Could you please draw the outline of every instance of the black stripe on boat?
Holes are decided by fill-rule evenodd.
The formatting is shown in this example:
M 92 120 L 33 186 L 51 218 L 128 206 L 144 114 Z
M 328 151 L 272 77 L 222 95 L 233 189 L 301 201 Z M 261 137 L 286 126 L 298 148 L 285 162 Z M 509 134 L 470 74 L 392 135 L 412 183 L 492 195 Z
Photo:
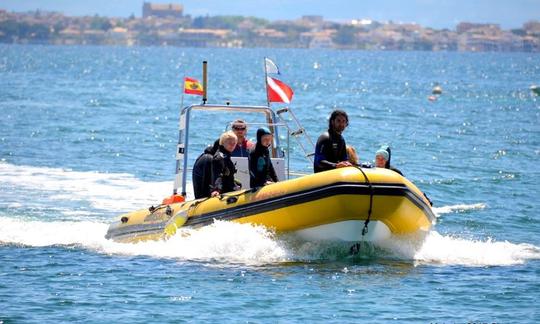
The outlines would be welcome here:
M 321 187 L 313 188 L 263 200 L 248 203 L 233 207 L 199 215 L 188 218 L 184 226 L 190 226 L 197 227 L 207 225 L 213 223 L 214 219 L 224 220 L 228 221 L 303 203 L 340 195 L 370 195 L 370 189 L 368 185 L 364 183 L 358 183 L 340 182 Z M 417 195 L 404 184 L 400 183 L 376 183 L 372 184 L 373 196 L 403 196 L 407 198 L 419 208 L 429 217 L 430 221 L 434 220 L 435 216 L 424 200 Z M 157 234 L 161 233 L 169 221 L 165 221 L 160 223 L 131 225 L 109 230 L 106 236 L 108 239 L 113 237 L 117 238 Z M 235 194 L 229 195 L 225 194 L 222 199 L 227 199 Z
M 203 226 L 212 223 L 214 219 L 225 220 L 232 220 L 282 208 L 307 202 L 339 195 L 351 194 L 352 195 L 370 195 L 370 189 L 368 185 L 364 183 L 356 183 L 340 182 L 321 187 L 313 188 L 284 195 L 241 205 L 195 216 L 189 218 L 184 226 Z M 423 199 L 419 197 L 404 184 L 398 183 L 378 183 L 372 184 L 373 196 L 404 196 L 421 209 L 432 221 L 436 217 Z M 223 200 L 229 196 L 225 194 Z

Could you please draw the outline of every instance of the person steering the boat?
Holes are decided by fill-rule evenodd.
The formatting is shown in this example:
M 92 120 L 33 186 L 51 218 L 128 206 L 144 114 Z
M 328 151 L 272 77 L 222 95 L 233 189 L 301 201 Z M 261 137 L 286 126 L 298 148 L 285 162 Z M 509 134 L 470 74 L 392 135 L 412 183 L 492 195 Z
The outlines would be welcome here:
M 257 129 L 257 141 L 254 149 L 250 152 L 249 157 L 250 188 L 261 187 L 278 181 L 276 173 L 271 161 L 270 156 L 269 148 L 272 144 L 273 136 L 269 129 L 265 127 Z
M 211 194 L 212 198 L 224 193 L 240 189 L 236 183 L 233 175 L 236 173 L 236 169 L 231 159 L 231 154 L 236 146 L 237 144 L 237 136 L 232 131 L 228 131 L 220 135 L 218 151 L 214 154 L 212 162 L 212 184 L 213 188 Z
M 248 130 L 247 125 L 245 121 L 241 119 L 236 119 L 232 124 L 232 130 L 237 137 L 238 141 L 236 146 L 231 155 L 231 156 L 236 157 L 248 157 L 250 151 L 255 147 L 254 143 L 250 141 L 246 138 L 247 130 Z
M 345 167 L 353 165 L 348 161 L 345 141 L 342 135 L 343 132 L 348 125 L 348 116 L 346 112 L 342 110 L 334 110 L 330 117 L 328 130 L 319 136 L 315 149 L 314 168 L 314 173 Z
M 380 147 L 380 148 L 375 154 L 375 166 L 381 168 L 386 168 L 396 172 L 401 175 L 403 176 L 403 173 L 398 169 L 394 167 L 390 164 L 391 158 L 391 150 L 389 146 L 385 145 L 384 145 Z

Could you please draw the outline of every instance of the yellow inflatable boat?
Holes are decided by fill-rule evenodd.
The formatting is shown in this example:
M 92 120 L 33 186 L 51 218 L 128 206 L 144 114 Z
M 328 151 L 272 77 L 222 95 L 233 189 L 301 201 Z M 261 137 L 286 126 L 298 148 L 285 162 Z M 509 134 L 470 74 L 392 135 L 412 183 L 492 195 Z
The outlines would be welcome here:
M 375 241 L 386 238 L 393 234 L 405 234 L 429 230 L 435 218 L 428 200 L 418 188 L 405 178 L 388 169 L 347 167 L 339 169 L 318 173 L 276 183 L 261 188 L 231 192 L 218 197 L 166 204 L 121 215 L 109 228 L 106 237 L 121 242 L 132 242 L 163 239 L 175 234 L 179 227 L 198 227 L 210 224 L 216 220 L 221 220 L 262 225 L 274 230 L 278 233 L 291 233 L 305 240 L 326 240 L 355 242 L 363 240 L 368 241 Z
M 386 238 L 393 234 L 405 234 L 428 230 L 435 219 L 429 202 L 418 188 L 405 178 L 389 169 L 349 167 L 292 178 L 288 157 L 293 153 L 289 149 L 289 136 L 297 140 L 305 158 L 312 164 L 314 144 L 290 109 L 284 108 L 274 111 L 268 106 L 208 105 L 203 98 L 203 104 L 185 107 L 180 111 L 179 134 L 176 155 L 176 174 L 172 196 L 158 206 L 121 215 L 110 225 L 106 238 L 121 242 L 132 242 L 165 239 L 175 234 L 179 227 L 201 227 L 219 220 L 262 225 L 279 233 L 291 233 L 305 240 L 327 240 L 352 242 L 363 241 L 374 241 Z M 188 201 L 183 201 L 187 195 L 187 181 L 189 158 L 190 129 L 200 130 L 209 128 L 207 124 L 196 125 L 206 120 L 192 116 L 197 112 L 210 113 L 213 120 L 219 121 L 215 113 L 226 113 L 235 117 L 221 120 L 232 120 L 241 116 L 251 125 L 264 125 L 275 135 L 271 150 L 272 160 L 279 182 L 264 187 L 227 193 L 217 197 Z M 235 176 L 245 188 L 249 188 L 248 158 L 236 156 L 233 160 L 237 170 Z M 294 120 L 296 129 L 289 127 L 290 116 Z M 283 148 L 280 143 L 285 137 L 287 145 Z

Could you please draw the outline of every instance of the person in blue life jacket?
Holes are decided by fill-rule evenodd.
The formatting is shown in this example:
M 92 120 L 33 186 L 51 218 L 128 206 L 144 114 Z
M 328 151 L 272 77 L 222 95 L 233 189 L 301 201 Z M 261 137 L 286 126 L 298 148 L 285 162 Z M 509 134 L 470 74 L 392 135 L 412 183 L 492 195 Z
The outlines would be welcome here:
M 220 136 L 218 149 L 213 157 L 212 164 L 212 185 L 211 198 L 221 194 L 240 189 L 234 178 L 236 171 L 235 166 L 231 159 L 231 154 L 237 143 L 237 136 L 231 131 L 227 131 Z
M 212 163 L 213 157 L 217 151 L 219 147 L 219 140 L 216 140 L 212 146 L 208 146 L 200 156 L 196 160 L 193 166 L 192 177 L 193 186 L 195 199 L 210 197 L 211 193 L 212 169 Z
M 348 116 L 346 112 L 342 110 L 334 110 L 330 116 L 328 130 L 319 136 L 315 147 L 314 170 L 315 173 L 353 165 L 348 160 L 346 149 L 346 144 L 342 134 L 348 125 Z
M 246 135 L 248 130 L 247 124 L 243 119 L 238 119 L 233 122 L 231 127 L 233 132 L 237 137 L 237 144 L 235 148 L 231 154 L 231 156 L 236 157 L 248 157 L 249 153 L 254 147 L 254 143 L 248 140 Z
M 271 161 L 269 149 L 272 143 L 273 137 L 272 133 L 265 127 L 257 129 L 257 141 L 254 149 L 250 152 L 249 157 L 250 188 L 261 187 L 278 181 L 276 173 Z

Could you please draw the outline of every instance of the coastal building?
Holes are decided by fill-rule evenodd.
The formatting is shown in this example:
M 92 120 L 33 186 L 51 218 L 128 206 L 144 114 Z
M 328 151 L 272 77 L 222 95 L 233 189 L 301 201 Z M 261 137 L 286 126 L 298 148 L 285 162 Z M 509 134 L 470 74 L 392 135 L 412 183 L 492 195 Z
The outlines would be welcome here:
M 183 18 L 183 6 L 179 4 L 168 3 L 168 4 L 161 4 L 156 3 L 144 2 L 143 5 L 143 18 L 155 17 L 160 18 Z

